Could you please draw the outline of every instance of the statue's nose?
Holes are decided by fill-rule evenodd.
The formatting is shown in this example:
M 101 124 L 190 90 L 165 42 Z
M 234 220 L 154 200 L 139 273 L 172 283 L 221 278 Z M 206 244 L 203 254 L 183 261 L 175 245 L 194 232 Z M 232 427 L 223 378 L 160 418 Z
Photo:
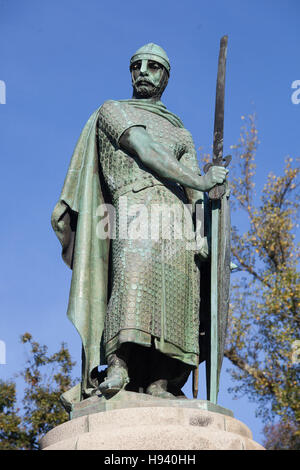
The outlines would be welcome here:
M 140 75 L 142 75 L 143 76 L 148 74 L 148 61 L 146 60 L 142 60 L 142 62 L 140 70 Z

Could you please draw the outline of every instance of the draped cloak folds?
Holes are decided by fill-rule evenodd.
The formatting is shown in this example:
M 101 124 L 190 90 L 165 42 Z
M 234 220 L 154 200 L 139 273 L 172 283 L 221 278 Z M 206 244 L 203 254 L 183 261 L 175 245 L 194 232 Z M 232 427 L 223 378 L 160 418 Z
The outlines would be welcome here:
M 100 107 L 91 116 L 84 127 L 75 148 L 59 200 L 54 209 L 51 220 L 53 228 L 62 246 L 62 256 L 67 265 L 73 270 L 67 315 L 78 331 L 82 341 L 82 382 L 64 394 L 62 400 L 67 409 L 73 403 L 81 400 L 83 395 L 88 396 L 95 390 L 96 384 L 93 374 L 97 367 L 106 363 L 103 340 L 102 341 L 108 298 L 107 299 L 109 268 L 109 252 L 110 242 L 108 238 L 103 240 L 98 238 L 96 234 L 96 227 L 98 222 L 97 209 L 100 205 L 105 204 L 105 200 L 99 165 L 99 159 L 97 141 L 97 125 Z M 161 102 L 150 104 L 143 100 L 122 100 L 130 105 L 144 109 L 164 117 L 176 127 L 184 127 L 179 118 L 168 110 Z

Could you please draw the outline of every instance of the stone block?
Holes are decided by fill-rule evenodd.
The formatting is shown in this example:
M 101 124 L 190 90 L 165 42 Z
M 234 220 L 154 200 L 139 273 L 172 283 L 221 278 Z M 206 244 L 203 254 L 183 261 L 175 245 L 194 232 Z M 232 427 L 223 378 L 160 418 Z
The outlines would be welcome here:
M 239 421 L 227 415 L 193 407 L 155 406 L 153 402 L 151 406 L 142 407 L 142 406 L 108 410 L 73 419 L 53 429 L 45 435 L 41 441 L 41 449 L 46 450 L 169 450 L 255 450 L 264 449 L 251 439 L 252 434 L 249 428 Z

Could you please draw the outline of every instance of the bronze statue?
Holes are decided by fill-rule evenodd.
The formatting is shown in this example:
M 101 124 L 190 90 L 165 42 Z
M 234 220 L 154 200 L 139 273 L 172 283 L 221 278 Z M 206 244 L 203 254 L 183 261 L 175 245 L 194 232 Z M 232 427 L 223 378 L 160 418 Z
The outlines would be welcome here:
M 73 271 L 68 310 L 68 315 L 80 334 L 82 341 L 82 378 L 80 400 L 95 394 L 102 394 L 106 397 L 112 396 L 122 389 L 150 394 L 158 397 L 174 399 L 183 395 L 181 390 L 191 371 L 199 365 L 199 330 L 200 274 L 201 266 L 209 257 L 207 240 L 203 231 L 203 210 L 201 233 L 196 246 L 187 242 L 195 239 L 194 225 L 197 204 L 202 210 L 205 205 L 205 192 L 224 182 L 228 170 L 221 166 L 211 166 L 205 175 L 201 176 L 192 136 L 176 115 L 167 110 L 160 100 L 170 75 L 170 62 L 164 50 L 155 44 L 146 44 L 131 57 L 130 66 L 133 90 L 132 99 L 106 102 L 94 112 L 85 126 L 75 149 L 60 199 L 52 214 L 52 225 L 63 247 L 63 258 Z M 187 227 L 185 237 L 177 237 L 173 218 L 168 219 L 171 236 L 150 236 L 151 223 L 146 228 L 147 236 L 131 238 L 128 234 L 129 229 L 140 222 L 140 213 L 135 208 L 146 209 L 148 215 L 157 205 L 172 210 L 175 206 L 180 209 L 175 224 Z M 116 237 L 99 237 L 99 222 L 104 215 L 103 209 L 106 205 L 114 208 Z M 98 372 L 98 366 L 108 364 L 105 374 Z M 189 203 L 191 209 L 187 216 L 186 208 Z M 210 292 L 201 292 L 204 299 Z M 126 236 L 120 236 L 121 226 Z

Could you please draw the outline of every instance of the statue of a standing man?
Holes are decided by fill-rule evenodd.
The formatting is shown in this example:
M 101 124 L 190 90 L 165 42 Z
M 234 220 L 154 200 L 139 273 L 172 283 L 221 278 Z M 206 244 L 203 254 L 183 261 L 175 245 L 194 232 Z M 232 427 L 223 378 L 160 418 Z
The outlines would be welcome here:
M 73 270 L 68 311 L 68 315 L 80 333 L 83 345 L 81 399 L 100 392 L 108 398 L 123 388 L 156 396 L 170 398 L 182 395 L 181 389 L 193 368 L 197 367 L 199 360 L 199 265 L 196 258 L 205 259 L 208 255 L 205 242 L 197 252 L 188 247 L 185 239 L 175 236 L 174 223 L 170 217 L 171 237 L 150 237 L 120 237 L 120 226 L 124 227 L 124 215 L 127 229 L 136 222 L 140 214 L 133 210 L 138 205 L 150 211 L 156 206 L 183 208 L 188 204 L 203 203 L 203 192 L 224 181 L 227 173 L 224 167 L 212 166 L 206 175 L 201 177 L 193 140 L 178 117 L 166 109 L 160 100 L 170 75 L 170 63 L 165 51 L 155 44 L 146 44 L 134 54 L 130 62 L 133 91 L 133 99 L 118 101 L 106 101 L 91 117 L 84 128 L 75 149 L 60 199 L 53 212 L 52 225 L 63 246 L 63 258 Z M 115 209 L 116 237 L 103 239 L 96 233 L 102 204 L 111 204 Z M 106 378 L 99 376 L 98 367 L 107 363 Z M 179 224 L 186 222 L 179 217 Z M 123 209 L 126 201 L 126 215 Z

